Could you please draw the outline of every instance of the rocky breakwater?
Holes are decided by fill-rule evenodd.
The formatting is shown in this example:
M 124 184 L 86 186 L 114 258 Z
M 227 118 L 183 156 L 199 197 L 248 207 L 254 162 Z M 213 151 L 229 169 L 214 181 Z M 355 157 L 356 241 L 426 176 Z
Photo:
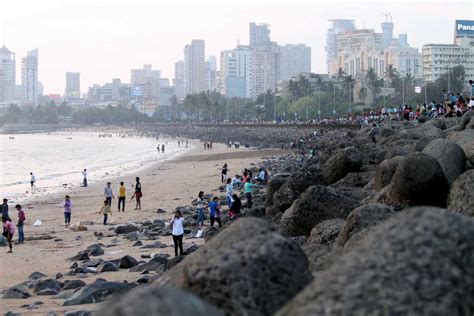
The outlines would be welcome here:
M 386 123 L 381 125 L 377 145 L 370 142 L 368 127 L 360 130 L 335 130 L 305 141 L 303 149 L 317 148 L 318 155 L 301 162 L 299 152 L 282 157 L 268 157 L 262 165 L 272 171 L 272 178 L 250 210 L 245 210 L 239 219 L 230 221 L 208 238 L 206 244 L 159 277 L 147 288 L 132 291 L 125 297 L 104 307 L 104 312 L 111 307 L 117 315 L 129 310 L 138 310 L 142 316 L 159 310 L 154 304 L 133 304 L 143 296 L 161 300 L 166 287 L 182 289 L 198 301 L 203 308 L 229 315 L 364 315 L 387 314 L 416 315 L 471 315 L 474 311 L 474 271 L 472 267 L 472 254 L 474 250 L 474 223 L 472 207 L 474 187 L 473 165 L 470 159 L 474 140 L 471 120 L 472 113 L 460 119 L 429 121 L 425 123 Z

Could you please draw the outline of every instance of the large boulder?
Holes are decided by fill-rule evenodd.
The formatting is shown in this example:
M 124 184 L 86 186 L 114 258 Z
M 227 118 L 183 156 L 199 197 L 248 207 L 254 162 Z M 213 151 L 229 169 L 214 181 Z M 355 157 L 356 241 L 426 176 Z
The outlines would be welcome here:
M 350 172 L 357 172 L 362 168 L 363 157 L 359 150 L 353 147 L 349 147 L 342 150 L 337 151 L 325 162 L 322 175 L 324 180 L 326 184 L 331 184 L 343 178 Z
M 460 213 L 474 217 L 474 169 L 471 169 L 460 175 L 452 184 L 449 192 L 448 201 L 448 209 L 451 211 Z
M 445 139 L 436 139 L 432 141 L 423 149 L 422 153 L 429 155 L 436 159 L 439 163 L 444 172 L 446 178 L 450 184 L 462 173 L 466 170 L 466 156 L 463 150 L 460 146 L 453 142 L 449 141 Z
M 103 301 L 109 296 L 114 295 L 121 294 L 127 292 L 132 289 L 135 285 L 128 283 L 113 282 L 103 281 L 97 280 L 96 282 L 86 286 L 82 288 L 76 292 L 68 299 L 63 303 L 63 306 L 77 305 L 95 303 Z
M 308 239 L 308 243 L 325 244 L 329 244 L 327 245 L 333 244 L 336 240 L 341 230 L 345 223 L 344 219 L 337 218 L 333 219 L 325 220 L 314 226 L 312 230 Z
M 183 289 L 195 294 L 221 309 L 227 314 L 240 315 L 269 315 L 275 312 L 304 287 L 312 278 L 305 255 L 295 242 L 277 233 L 269 223 L 263 219 L 251 217 L 238 219 L 181 262 L 158 279 L 158 284 L 166 284 Z
M 37 281 L 33 291 L 35 294 L 40 295 L 39 292 L 46 293 L 55 293 L 53 294 L 47 294 L 50 295 L 54 295 L 59 293 L 61 289 L 60 285 L 59 284 L 56 279 L 50 278 L 46 279 L 41 279 Z
M 124 224 L 126 225 L 121 225 L 115 228 L 115 233 L 118 234 L 127 234 L 133 232 L 138 231 L 138 227 L 132 224 Z
M 391 179 L 397 168 L 399 163 L 405 158 L 401 156 L 394 156 L 396 157 L 382 161 L 377 167 L 375 172 L 374 181 L 374 190 L 379 191 L 390 183 Z
M 471 315 L 474 310 L 474 271 L 472 264 L 472 254 L 474 247 L 474 219 L 432 207 L 420 207 L 398 213 L 384 223 L 372 234 L 362 242 L 360 246 L 341 258 L 329 269 L 320 273 L 317 278 L 276 314 L 279 316 L 322 315 Z
M 436 159 L 428 155 L 421 153 L 412 153 L 400 162 L 391 180 L 390 184 L 387 188 L 387 195 L 391 201 L 405 205 L 431 205 L 445 207 L 447 202 L 447 196 L 449 189 L 448 182 L 440 165 Z
M 98 311 L 97 315 L 108 316 L 127 316 L 131 315 L 138 316 L 161 315 L 174 316 L 188 315 L 203 316 L 224 316 L 223 312 L 212 306 L 194 295 L 175 288 L 164 286 L 154 286 L 143 288 L 139 288 L 135 289 L 124 296 L 105 305 Z
M 350 212 L 359 205 L 358 200 L 350 197 L 337 189 L 320 185 L 308 187 L 303 193 L 284 213 L 281 220 L 281 227 L 283 231 L 291 236 L 298 236 L 302 235 L 309 236 L 313 227 L 324 220 L 338 218 L 345 219 Z
M 134 258 L 128 255 L 125 255 L 127 256 L 122 257 L 119 262 L 119 268 L 124 269 L 128 269 L 134 266 L 138 265 L 138 261 Z
M 322 183 L 322 179 L 321 174 L 318 170 L 300 170 L 300 171 L 293 173 L 287 180 L 273 195 L 273 204 L 278 210 L 282 212 L 288 208 L 292 203 L 292 202 L 298 198 L 300 194 L 310 186 L 317 184 Z
M 366 172 L 351 172 L 349 173 L 343 178 L 332 185 L 333 186 L 337 188 L 341 187 L 345 187 L 364 188 L 371 180 L 374 177 L 375 173 L 374 171 L 370 171 Z
M 460 146 L 463 150 L 467 158 L 470 168 L 474 168 L 474 129 L 466 129 L 462 131 L 450 133 L 447 137 L 447 139 L 454 142 Z
M 282 175 L 276 175 L 272 177 L 268 183 L 266 195 L 266 206 L 270 206 L 273 205 L 273 195 L 276 191 L 280 189 L 283 184 L 287 181 L 288 177 L 288 175 L 284 174 Z
M 350 238 L 354 235 L 362 231 L 367 230 L 372 227 L 381 223 L 389 218 L 395 214 L 394 210 L 389 206 L 382 204 L 368 204 L 359 207 L 350 212 L 345 222 L 345 225 L 341 228 L 341 232 L 337 238 L 337 245 L 343 247 Z
M 26 299 L 30 297 L 31 296 L 29 292 L 27 287 L 22 285 L 16 285 L 14 286 L 9 288 L 4 291 L 3 294 L 2 298 L 5 299 Z
M 92 256 L 99 256 L 104 254 L 104 252 L 100 244 L 93 244 L 87 247 L 87 252 L 89 257 Z

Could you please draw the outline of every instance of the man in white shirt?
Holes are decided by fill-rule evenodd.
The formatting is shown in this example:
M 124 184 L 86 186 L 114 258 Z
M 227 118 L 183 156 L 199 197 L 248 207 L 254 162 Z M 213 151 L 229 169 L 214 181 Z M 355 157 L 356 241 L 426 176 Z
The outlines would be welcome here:
M 87 187 L 87 171 L 85 168 L 82 172 L 83 176 L 83 186 L 86 187 Z
M 107 185 L 104 190 L 104 196 L 106 200 L 108 202 L 109 208 L 111 205 L 112 199 L 115 198 L 113 194 L 111 186 L 111 182 L 107 182 Z
M 30 181 L 31 189 L 35 189 L 36 188 L 35 183 L 36 183 L 36 179 L 33 173 L 31 171 L 30 173 L 30 178 L 31 176 Z

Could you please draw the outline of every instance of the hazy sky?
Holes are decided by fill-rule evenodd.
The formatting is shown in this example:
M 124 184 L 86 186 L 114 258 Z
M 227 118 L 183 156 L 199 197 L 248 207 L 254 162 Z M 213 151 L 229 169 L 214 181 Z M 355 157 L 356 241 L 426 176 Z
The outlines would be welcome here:
M 248 44 L 248 24 L 252 21 L 271 24 L 271 39 L 280 43 L 305 43 L 312 48 L 312 72 L 325 72 L 325 34 L 329 24 L 328 19 L 345 18 L 355 19 L 358 28 L 372 28 L 380 32 L 380 24 L 385 18 L 382 13 L 391 12 L 395 24 L 394 33 L 408 33 L 408 41 L 412 46 L 420 48 L 425 43 L 452 43 L 455 19 L 474 19 L 473 1 L 445 1 L 441 2 L 423 1 L 326 1 L 274 1 L 258 0 L 190 2 L 182 1 L 122 0 L 2 0 L 0 15 L 0 38 L 17 56 L 17 81 L 20 81 L 20 59 L 28 50 L 39 48 L 39 78 L 45 86 L 45 93 L 63 93 L 65 85 L 65 71 L 81 72 L 81 89 L 83 94 L 91 84 L 110 82 L 112 78 L 119 78 L 124 82 L 130 82 L 130 69 L 139 68 L 146 63 L 162 71 L 162 77 L 172 78 L 174 74 L 174 62 L 183 58 L 183 47 L 194 38 L 204 39 L 206 43 L 206 55 L 219 55 L 221 50 L 234 48 L 238 39 L 241 44 Z

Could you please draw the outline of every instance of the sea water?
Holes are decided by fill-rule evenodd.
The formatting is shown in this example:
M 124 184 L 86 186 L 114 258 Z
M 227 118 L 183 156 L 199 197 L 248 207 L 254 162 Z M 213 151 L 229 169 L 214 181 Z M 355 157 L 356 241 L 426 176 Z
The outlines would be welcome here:
M 105 138 L 103 133 L 81 132 L 59 132 L 47 134 L 30 134 L 0 135 L 0 198 L 7 198 L 13 201 L 24 201 L 39 196 L 82 185 L 83 178 L 82 173 L 83 169 L 87 169 L 89 184 L 110 178 L 133 174 L 153 163 L 170 159 L 188 150 L 182 144 L 179 148 L 176 140 L 166 139 L 157 139 L 137 136 L 110 134 Z M 36 189 L 30 190 L 30 172 L 33 172 L 36 178 Z M 165 153 L 158 153 L 157 146 L 165 143 Z

